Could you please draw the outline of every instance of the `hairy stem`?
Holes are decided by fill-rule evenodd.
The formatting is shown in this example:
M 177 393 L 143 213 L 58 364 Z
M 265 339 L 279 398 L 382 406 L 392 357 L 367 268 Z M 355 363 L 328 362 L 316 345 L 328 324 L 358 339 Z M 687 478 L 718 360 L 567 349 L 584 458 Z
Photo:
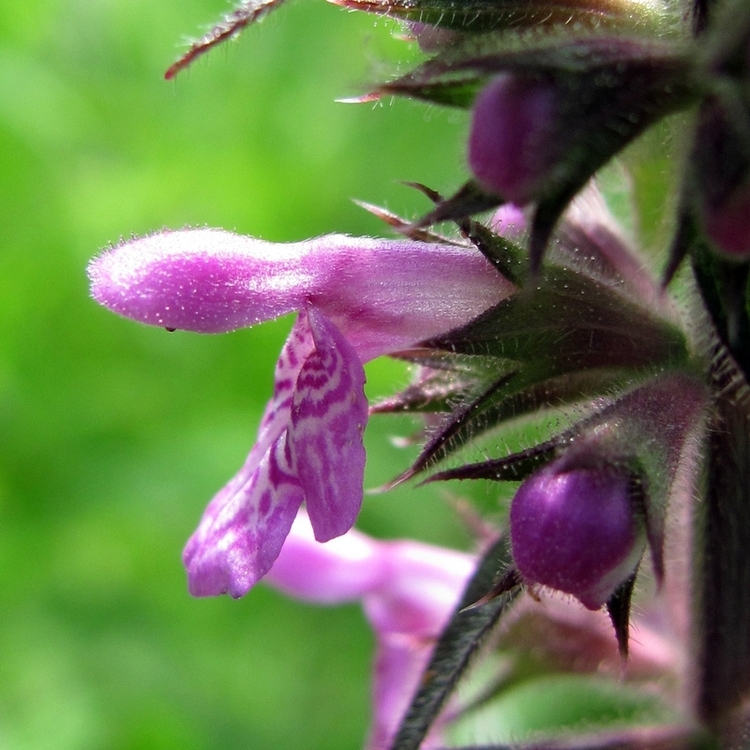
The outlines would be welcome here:
M 750 691 L 750 411 L 747 398 L 747 387 L 743 379 L 740 384 L 719 394 L 716 401 L 716 414 L 708 446 L 706 486 L 705 496 L 697 509 L 696 558 L 696 599 L 695 624 L 697 665 L 696 710 L 699 717 L 721 733 L 730 714 Z

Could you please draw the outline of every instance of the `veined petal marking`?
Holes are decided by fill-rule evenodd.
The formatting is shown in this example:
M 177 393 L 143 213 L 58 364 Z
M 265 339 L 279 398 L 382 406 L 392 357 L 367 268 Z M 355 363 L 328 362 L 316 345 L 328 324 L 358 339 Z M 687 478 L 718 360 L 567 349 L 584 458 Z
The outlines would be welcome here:
M 293 400 L 289 432 L 290 446 L 316 539 L 323 542 L 345 533 L 354 523 L 362 502 L 365 452 L 362 438 L 368 415 L 368 404 L 363 390 L 365 379 L 363 367 L 353 347 L 331 322 L 318 310 L 309 306 L 307 314 L 316 349 L 308 356 L 299 373 Z

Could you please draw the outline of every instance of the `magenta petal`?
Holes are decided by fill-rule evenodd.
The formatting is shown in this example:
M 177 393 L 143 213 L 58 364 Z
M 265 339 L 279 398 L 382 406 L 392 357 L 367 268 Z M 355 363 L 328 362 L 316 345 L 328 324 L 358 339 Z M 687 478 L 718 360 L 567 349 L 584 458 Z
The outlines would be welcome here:
M 213 333 L 223 332 L 259 323 L 299 309 L 304 304 L 305 294 L 315 284 L 310 280 L 316 272 L 305 268 L 304 257 L 294 245 L 273 244 L 219 230 L 205 229 L 159 233 L 130 241 L 113 248 L 91 262 L 88 270 L 93 298 L 115 312 L 151 325 Z
M 188 570 L 190 590 L 194 595 L 215 595 L 228 592 L 233 596 L 241 596 L 268 571 L 277 556 L 303 498 L 302 490 L 292 468 L 286 445 L 286 433 L 289 425 L 293 393 L 299 371 L 313 347 L 307 315 L 299 316 L 282 350 L 276 367 L 274 394 L 266 409 L 259 431 L 257 441 L 241 470 L 213 499 L 206 510 L 198 528 L 189 541 L 182 557 Z
M 316 349 L 308 356 L 300 371 L 294 396 L 289 434 L 290 449 L 304 493 L 308 513 L 317 541 L 326 541 L 347 532 L 354 524 L 362 502 L 365 459 L 363 435 L 368 415 L 368 404 L 364 392 L 365 375 L 362 365 L 354 349 L 336 328 L 320 311 L 309 307 L 307 314 Z
M 324 544 L 315 542 L 305 514 L 301 511 L 277 560 L 266 579 L 268 583 L 294 596 L 322 603 L 331 603 L 360 598 L 368 620 L 374 628 L 378 643 L 373 688 L 373 725 L 366 746 L 367 750 L 387 750 L 424 672 L 435 642 L 447 622 L 476 563 L 471 555 L 407 540 L 391 542 L 378 541 L 354 530 Z M 425 748 L 437 745 L 442 724 L 439 718 L 433 730 L 421 746 Z
M 360 599 L 382 584 L 385 570 L 381 560 L 381 544 L 367 536 L 353 529 L 346 534 L 323 544 L 316 541 L 306 513 L 300 509 L 278 558 L 266 577 L 265 582 L 294 597 L 323 604 L 330 604 Z
M 297 479 L 289 465 L 285 432 L 273 444 L 263 457 L 256 469 L 249 474 L 242 472 L 223 490 L 216 496 L 207 509 L 198 529 L 188 542 L 183 554 L 183 561 L 187 569 L 190 593 L 198 597 L 228 593 L 235 598 L 242 596 L 262 577 L 268 572 L 279 553 L 303 499 L 303 494 Z
M 303 313 L 298 316 L 277 360 L 274 375 L 274 393 L 267 406 L 258 431 L 258 437 L 254 450 L 261 447 L 265 450 L 289 426 L 294 392 L 296 388 L 298 375 L 305 361 L 315 347 L 307 316 Z
M 387 750 L 391 745 L 399 725 L 418 687 L 439 634 L 446 625 L 466 583 L 475 568 L 476 560 L 469 555 L 412 541 L 380 542 L 383 583 L 376 591 L 365 597 L 363 603 L 368 620 L 376 630 L 378 647 L 373 685 L 373 725 L 366 750 Z M 438 719 L 428 737 L 419 747 L 426 748 L 445 744 L 439 741 L 442 721 Z
M 376 658 L 372 689 L 373 715 L 371 730 L 365 746 L 366 750 L 387 750 L 391 747 L 400 723 L 408 708 L 431 656 L 433 643 L 408 634 L 394 633 L 387 633 L 378 637 Z M 429 738 L 420 746 L 425 748 L 435 746 Z
M 158 233 L 121 244 L 93 260 L 88 267 L 93 299 L 115 312 L 147 324 L 213 334 L 253 325 L 314 304 L 346 335 L 363 361 L 383 354 L 407 348 L 422 340 L 463 324 L 512 293 L 513 287 L 476 250 L 401 240 L 380 240 L 331 235 L 295 244 L 271 243 L 222 231 L 205 229 Z
M 431 638 L 438 635 L 447 622 L 461 592 L 476 566 L 476 558 L 467 554 L 414 541 L 381 542 L 384 583 L 376 594 L 366 598 L 364 604 L 368 619 L 379 634 L 399 632 L 422 638 Z

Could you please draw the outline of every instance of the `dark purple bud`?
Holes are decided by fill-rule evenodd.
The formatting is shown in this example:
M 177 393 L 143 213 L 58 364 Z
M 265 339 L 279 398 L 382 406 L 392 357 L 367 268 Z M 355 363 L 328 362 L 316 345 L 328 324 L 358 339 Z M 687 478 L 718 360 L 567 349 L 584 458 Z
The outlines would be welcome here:
M 709 100 L 704 105 L 699 114 L 694 151 L 691 161 L 695 191 L 697 195 L 699 212 L 705 232 L 712 242 L 715 249 L 726 256 L 741 260 L 750 258 L 750 147 L 747 142 L 747 130 L 750 123 L 750 113 L 738 106 L 737 111 L 731 111 L 716 100 Z
M 726 254 L 739 260 L 745 260 L 750 258 L 750 184 L 743 184 L 740 188 L 734 191 L 723 204 L 704 211 L 704 224 L 706 232 L 716 247 Z
M 483 89 L 475 100 L 468 149 L 469 167 L 482 187 L 502 197 L 506 201 L 523 206 L 533 200 L 558 160 L 555 136 L 558 110 L 558 89 L 553 85 L 535 77 L 504 74 L 494 79 Z
M 633 476 L 626 468 L 608 465 L 566 469 L 559 459 L 528 478 L 517 491 L 510 510 L 510 527 L 513 556 L 519 572 L 527 583 L 543 585 L 575 596 L 589 609 L 599 609 L 637 567 L 646 545 L 645 523 L 632 495 Z

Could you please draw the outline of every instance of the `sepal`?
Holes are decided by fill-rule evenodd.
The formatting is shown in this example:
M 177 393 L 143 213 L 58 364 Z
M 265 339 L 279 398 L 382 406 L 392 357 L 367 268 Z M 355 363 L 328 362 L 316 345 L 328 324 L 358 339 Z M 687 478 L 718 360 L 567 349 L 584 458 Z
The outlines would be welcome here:
M 286 0 L 242 0 L 236 8 L 217 23 L 201 38 L 191 43 L 189 48 L 164 74 L 165 79 L 170 80 L 183 70 L 190 66 L 195 60 L 215 47 L 237 36 L 248 26 L 260 20 L 266 15 L 280 6 Z
M 452 413 L 426 444 L 411 468 L 396 481 L 403 481 L 431 467 L 455 453 L 473 439 L 488 431 L 501 426 L 507 421 L 537 412 L 550 406 L 550 399 L 554 398 L 557 403 L 577 403 L 585 397 L 607 394 L 620 378 L 615 373 L 585 372 L 531 383 L 517 373 L 495 382 L 477 397 Z M 460 468 L 442 473 L 428 480 L 456 478 L 479 478 L 521 480 L 538 465 L 539 456 L 550 454 L 565 437 L 559 436 L 532 449 L 516 456 L 483 463 L 480 470 L 475 466 Z M 485 475 L 464 473 L 477 470 Z
M 606 603 L 606 608 L 614 628 L 620 654 L 623 658 L 627 658 L 629 654 L 629 641 L 630 621 L 631 601 L 637 575 L 637 568 L 614 592 Z
M 553 439 L 506 458 L 462 467 L 435 475 L 432 480 L 479 478 L 502 480 L 525 479 L 511 503 L 510 528 L 514 561 L 525 584 L 545 586 L 571 594 L 592 610 L 606 604 L 622 655 L 627 656 L 630 603 L 636 573 L 644 550 L 648 545 L 657 584 L 664 578 L 664 537 L 669 501 L 684 491 L 682 482 L 697 475 L 696 458 L 708 414 L 709 390 L 699 378 L 686 372 L 675 372 L 653 377 Z
M 485 357 L 478 357 L 455 355 L 428 349 L 422 349 L 399 353 L 396 357 L 418 366 L 417 375 L 414 382 L 401 392 L 377 402 L 370 407 L 370 413 L 388 413 L 407 412 L 428 414 L 452 411 L 455 405 L 466 399 L 466 394 L 476 392 L 495 380 L 497 376 L 497 363 Z
M 506 619 L 496 647 L 510 658 L 514 667 L 502 682 L 505 690 L 530 677 L 560 673 L 609 675 L 618 679 L 639 682 L 658 679 L 664 689 L 663 694 L 674 688 L 678 671 L 684 657 L 682 644 L 675 642 L 666 622 L 658 617 L 658 607 L 641 607 L 636 616 L 637 639 L 633 639 L 627 661 L 623 661 L 618 644 L 613 642 L 611 617 L 600 611 L 591 611 L 557 595 L 548 595 L 536 600 L 529 596 L 520 600 Z
M 506 0 L 491 3 L 486 0 L 468 0 L 459 4 L 451 0 L 329 0 L 335 4 L 351 10 L 359 10 L 454 31 L 473 34 L 510 29 L 514 31 L 526 28 L 561 24 L 595 28 L 612 27 L 636 28 L 659 20 L 663 17 L 657 4 L 632 2 L 628 0 Z
M 687 354 L 685 337 L 676 325 L 652 314 L 642 305 L 634 303 L 615 289 L 596 280 L 564 268 L 554 267 L 544 271 L 537 287 L 509 297 L 462 327 L 423 342 L 425 346 L 457 353 L 490 356 L 533 365 L 545 378 L 579 370 L 599 368 L 626 368 L 630 370 L 684 361 Z
M 690 46 L 681 42 L 611 36 L 573 38 L 551 34 L 543 42 L 510 48 L 491 34 L 480 40 L 455 44 L 408 74 L 375 90 L 379 96 L 403 95 L 441 104 L 473 109 L 468 162 L 475 178 L 418 222 L 419 226 L 484 210 L 493 195 L 497 206 L 507 202 L 536 204 L 531 227 L 530 250 L 532 269 L 537 269 L 556 223 L 570 202 L 596 171 L 642 132 L 667 115 L 689 106 L 701 94 Z
M 684 335 L 674 324 L 654 315 L 642 305 L 632 302 L 613 288 L 594 279 L 561 267 L 546 267 L 538 288 L 513 295 L 466 325 L 423 343 L 425 347 L 438 350 L 461 358 L 488 358 L 496 363 L 497 373 L 492 381 L 476 381 L 481 388 L 471 392 L 468 400 L 454 411 L 426 445 L 413 467 L 399 479 L 405 479 L 442 460 L 485 431 L 500 426 L 506 421 L 552 404 L 578 403 L 587 398 L 604 396 L 616 387 L 625 373 L 681 364 L 687 360 L 688 350 Z M 414 389 L 409 397 L 412 402 L 418 397 Z

